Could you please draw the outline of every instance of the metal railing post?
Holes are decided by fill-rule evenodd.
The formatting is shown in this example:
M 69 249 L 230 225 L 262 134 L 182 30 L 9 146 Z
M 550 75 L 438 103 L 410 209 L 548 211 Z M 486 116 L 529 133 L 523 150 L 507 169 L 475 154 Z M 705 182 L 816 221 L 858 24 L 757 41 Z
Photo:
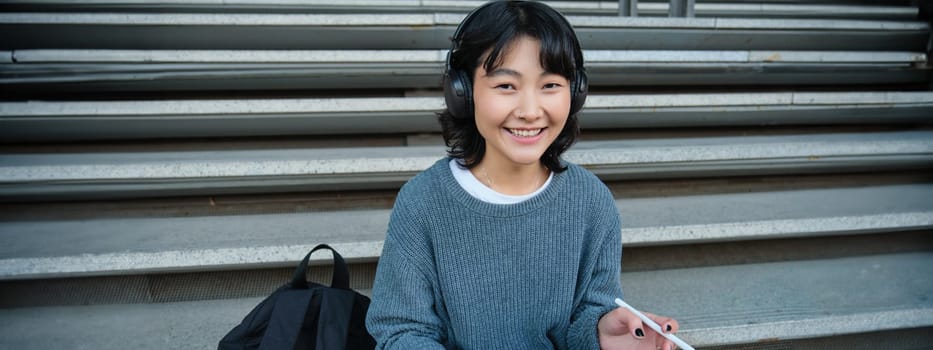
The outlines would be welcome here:
M 671 0 L 669 10 L 669 17 L 695 17 L 695 13 L 694 9 L 695 5 L 695 0 Z
M 619 0 L 619 16 L 633 17 L 637 17 L 637 0 Z

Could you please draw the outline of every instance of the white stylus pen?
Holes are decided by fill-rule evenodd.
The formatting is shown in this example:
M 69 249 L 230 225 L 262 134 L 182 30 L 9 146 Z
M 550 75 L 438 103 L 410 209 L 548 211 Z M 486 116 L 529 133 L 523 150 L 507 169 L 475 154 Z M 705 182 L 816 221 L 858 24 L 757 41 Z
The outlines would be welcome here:
M 616 304 L 627 309 L 639 317 L 643 322 L 645 324 L 659 334 L 670 340 L 683 350 L 695 350 L 694 348 L 677 337 L 675 335 L 663 332 L 660 326 L 655 322 L 642 313 L 631 306 L 619 298 L 615 298 L 615 302 Z

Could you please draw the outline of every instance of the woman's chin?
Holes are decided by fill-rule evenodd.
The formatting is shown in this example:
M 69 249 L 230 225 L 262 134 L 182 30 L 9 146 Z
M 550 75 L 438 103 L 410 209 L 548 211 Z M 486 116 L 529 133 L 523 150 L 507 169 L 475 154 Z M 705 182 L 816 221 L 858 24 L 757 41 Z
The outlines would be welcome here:
M 514 164 L 519 165 L 527 166 L 536 165 L 540 163 L 540 159 L 543 153 L 530 153 L 526 154 L 520 154 L 509 157 L 509 160 L 513 162 Z

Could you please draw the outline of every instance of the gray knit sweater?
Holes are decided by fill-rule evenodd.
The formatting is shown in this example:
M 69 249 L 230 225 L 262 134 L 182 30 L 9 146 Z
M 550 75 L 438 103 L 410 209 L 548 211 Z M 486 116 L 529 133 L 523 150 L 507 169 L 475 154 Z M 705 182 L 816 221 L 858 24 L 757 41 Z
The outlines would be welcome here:
M 620 219 L 612 194 L 599 179 L 581 167 L 569 163 L 567 171 L 556 174 L 548 187 L 532 199 L 513 205 L 490 204 L 476 199 L 463 190 L 452 175 L 446 158 L 411 180 L 401 189 L 392 212 L 384 248 L 378 266 L 372 298 L 367 317 L 367 327 L 378 343 L 378 349 L 598 349 L 597 322 L 602 315 L 613 308 L 613 299 L 621 296 L 620 275 L 621 253 Z

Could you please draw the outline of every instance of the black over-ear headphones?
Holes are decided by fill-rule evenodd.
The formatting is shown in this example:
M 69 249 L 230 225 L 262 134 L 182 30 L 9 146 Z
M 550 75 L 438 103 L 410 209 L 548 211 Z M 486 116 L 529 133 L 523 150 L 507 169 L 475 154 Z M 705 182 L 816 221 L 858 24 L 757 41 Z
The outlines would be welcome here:
M 471 78 L 472 72 L 452 69 L 451 58 L 453 53 L 460 48 L 462 31 L 469 23 L 477 12 L 496 2 L 492 1 L 474 10 L 467 15 L 454 32 L 452 39 L 452 46 L 447 55 L 445 67 L 444 84 L 445 99 L 448 111 L 456 118 L 470 118 L 474 112 Z M 571 88 L 571 100 L 570 115 L 574 115 L 581 110 L 586 100 L 588 89 L 586 73 L 582 65 L 582 54 L 580 58 L 574 57 L 576 74 L 575 79 L 570 82 Z M 558 15 L 568 28 L 572 28 L 569 22 L 562 15 Z

